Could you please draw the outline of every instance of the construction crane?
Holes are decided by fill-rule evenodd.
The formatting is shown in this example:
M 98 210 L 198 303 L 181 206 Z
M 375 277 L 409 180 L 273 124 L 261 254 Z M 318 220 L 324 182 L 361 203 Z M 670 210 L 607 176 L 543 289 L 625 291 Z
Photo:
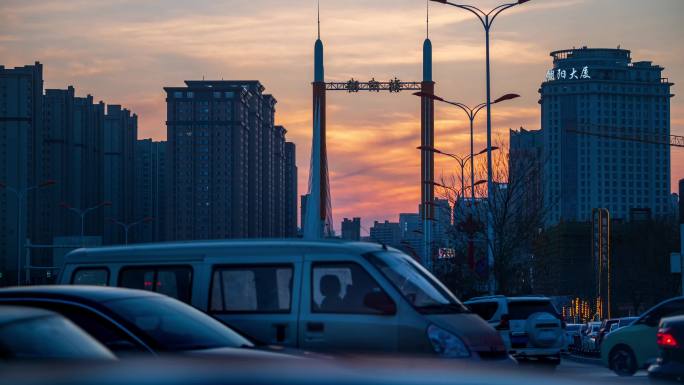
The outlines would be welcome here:
M 608 133 L 577 129 L 569 129 L 566 131 L 578 134 L 627 141 L 632 141 L 652 144 L 661 145 L 668 145 L 672 147 L 684 147 L 684 136 L 649 133 L 627 134 Z M 613 130 L 619 128 L 617 127 L 593 125 L 600 128 L 607 128 Z

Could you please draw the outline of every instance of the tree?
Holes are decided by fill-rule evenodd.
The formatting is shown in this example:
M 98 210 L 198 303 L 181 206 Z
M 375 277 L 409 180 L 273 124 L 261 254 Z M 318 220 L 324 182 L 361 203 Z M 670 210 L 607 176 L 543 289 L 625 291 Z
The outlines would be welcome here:
M 486 184 L 482 184 L 476 187 L 476 200 L 459 197 L 455 176 L 448 178 L 443 177 L 441 183 L 444 187 L 439 192 L 454 205 L 454 225 L 450 233 L 456 249 L 466 250 L 468 242 L 473 242 L 476 247 L 475 253 L 477 261 L 474 267 L 476 273 L 486 259 L 486 246 L 492 247 L 494 258 L 494 273 L 497 293 L 511 295 L 532 293 L 533 288 L 532 268 L 533 264 L 533 246 L 543 227 L 549 210 L 548 203 L 544 202 L 543 186 L 541 176 L 543 162 L 541 151 L 531 148 L 516 148 L 511 152 L 508 145 L 500 137 L 497 144 L 498 150 L 493 154 L 492 169 L 494 188 L 488 200 Z M 475 164 L 476 180 L 486 179 L 487 174 L 486 159 Z M 469 217 L 481 225 L 474 236 L 466 234 Z M 486 224 L 491 217 L 494 235 L 494 240 L 486 239 Z M 479 291 L 483 291 L 483 274 L 480 274 Z M 453 266 L 452 270 L 459 271 L 461 266 Z M 441 272 L 447 275 L 453 272 Z

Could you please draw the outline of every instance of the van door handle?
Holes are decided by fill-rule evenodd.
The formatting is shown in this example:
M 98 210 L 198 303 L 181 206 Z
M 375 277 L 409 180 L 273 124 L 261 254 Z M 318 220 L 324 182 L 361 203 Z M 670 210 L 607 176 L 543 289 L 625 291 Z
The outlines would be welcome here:
M 285 323 L 280 323 L 276 324 L 272 324 L 276 329 L 276 342 L 284 342 L 286 338 L 286 329 L 288 325 Z
M 308 322 L 307 325 L 307 331 L 312 332 L 323 332 L 324 330 L 324 324 L 321 322 Z

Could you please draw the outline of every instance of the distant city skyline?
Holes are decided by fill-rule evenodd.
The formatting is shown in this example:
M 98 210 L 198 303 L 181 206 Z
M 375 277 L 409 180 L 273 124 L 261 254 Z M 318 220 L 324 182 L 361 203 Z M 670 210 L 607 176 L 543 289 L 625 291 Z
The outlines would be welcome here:
M 312 49 L 316 34 L 315 1 L 278 2 L 274 0 L 217 3 L 199 0 L 187 5 L 180 1 L 55 1 L 5 0 L 0 6 L 0 55 L 6 68 L 41 61 L 45 66 L 45 89 L 74 85 L 81 95 L 92 94 L 97 100 L 115 100 L 139 114 L 139 137 L 166 140 L 164 85 L 180 84 L 187 79 L 255 79 L 269 85 L 269 91 L 278 96 L 276 124 L 288 127 L 288 137 L 298 145 L 299 192 L 306 193 L 311 135 L 310 76 L 313 64 Z M 662 74 L 675 84 L 672 93 L 678 94 L 678 84 L 684 80 L 684 28 L 677 20 L 684 11 L 684 2 L 677 0 L 650 2 L 615 0 L 584 0 L 548 1 L 534 0 L 498 19 L 492 33 L 493 94 L 520 93 L 521 99 L 493 109 L 494 133 L 506 137 L 509 128 L 540 129 L 539 87 L 552 64 L 551 51 L 583 46 L 630 49 L 634 60 L 649 60 L 666 68 Z M 360 216 L 366 229 L 375 221 L 397 221 L 400 212 L 412 212 L 419 200 L 420 157 L 415 147 L 420 143 L 419 104 L 415 97 L 408 94 L 376 96 L 336 94 L 328 99 L 328 148 L 334 222 L 338 227 L 344 217 Z M 406 80 L 420 80 L 420 52 L 425 33 L 425 2 L 410 0 L 353 1 L 343 2 L 321 1 L 321 33 L 326 43 L 326 75 L 331 80 L 400 78 Z M 434 45 L 436 94 L 473 105 L 484 100 L 484 48 L 481 28 L 469 13 L 430 3 L 431 19 L 430 37 Z M 439 106 L 436 111 L 436 148 L 461 155 L 467 152 L 468 123 L 459 111 Z M 677 96 L 671 99 L 671 133 L 684 136 L 684 100 Z M 684 175 L 684 150 L 672 149 L 672 190 Z M 450 175 L 456 167 L 451 160 L 437 157 L 435 175 Z M 476 120 L 476 148 L 484 147 L 484 114 Z M 471 1 L 486 8 L 499 2 L 488 0 Z M 634 33 L 634 20 L 639 20 L 639 33 Z

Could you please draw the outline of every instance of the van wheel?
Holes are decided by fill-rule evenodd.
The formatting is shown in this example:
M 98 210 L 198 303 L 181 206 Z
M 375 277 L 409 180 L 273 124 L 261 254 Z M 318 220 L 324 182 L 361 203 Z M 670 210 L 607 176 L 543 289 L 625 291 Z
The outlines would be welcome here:
M 634 354 L 630 348 L 626 346 L 618 346 L 611 351 L 609 358 L 609 366 L 618 376 L 631 376 L 635 374 L 638 368 L 637 367 L 636 359 Z

